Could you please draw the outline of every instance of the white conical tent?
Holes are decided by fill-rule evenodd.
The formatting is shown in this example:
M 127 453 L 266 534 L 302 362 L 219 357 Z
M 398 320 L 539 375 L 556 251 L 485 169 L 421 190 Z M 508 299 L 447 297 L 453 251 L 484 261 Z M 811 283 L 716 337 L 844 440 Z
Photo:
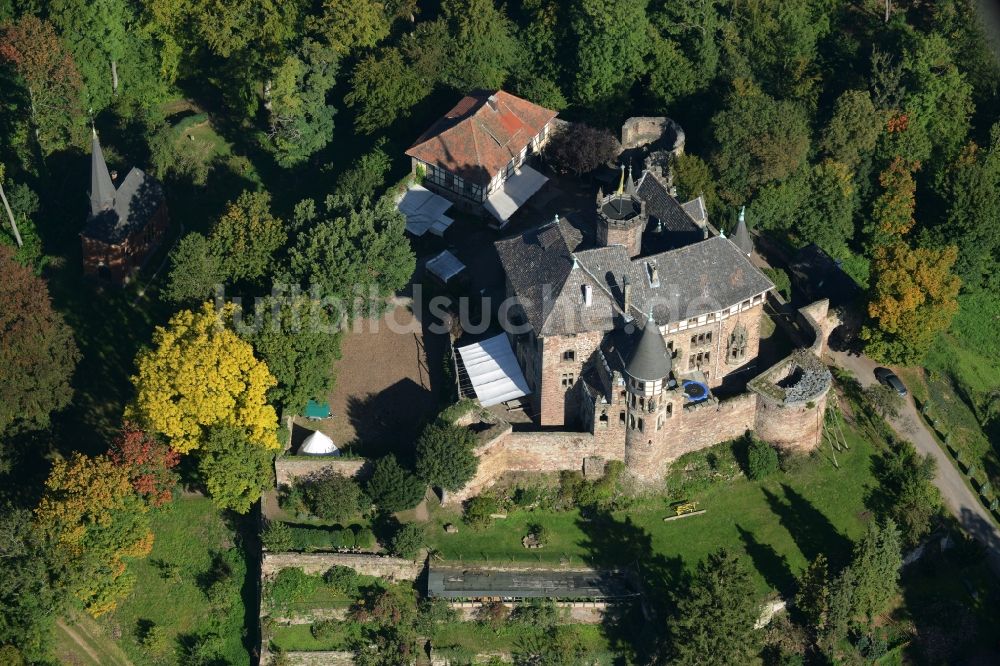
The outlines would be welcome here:
M 321 432 L 315 431 L 305 439 L 300 448 L 300 454 L 309 455 L 338 455 L 339 451 L 331 439 Z

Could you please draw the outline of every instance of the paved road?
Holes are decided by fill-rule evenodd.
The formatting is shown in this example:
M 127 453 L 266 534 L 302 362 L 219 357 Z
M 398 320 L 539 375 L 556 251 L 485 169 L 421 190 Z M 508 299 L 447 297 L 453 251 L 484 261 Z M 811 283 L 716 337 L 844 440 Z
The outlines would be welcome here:
M 986 547 L 991 568 L 1000 578 L 1000 530 L 990 516 L 988 511 L 965 484 L 961 474 L 924 424 L 917 411 L 912 396 L 908 396 L 898 418 L 890 420 L 890 424 L 900 437 L 913 443 L 918 452 L 931 455 L 937 462 L 936 484 L 948 509 L 953 513 L 966 531 Z M 865 356 L 857 356 L 842 352 L 828 351 L 828 355 L 835 364 L 853 373 L 864 387 L 876 382 L 872 371 L 879 365 Z

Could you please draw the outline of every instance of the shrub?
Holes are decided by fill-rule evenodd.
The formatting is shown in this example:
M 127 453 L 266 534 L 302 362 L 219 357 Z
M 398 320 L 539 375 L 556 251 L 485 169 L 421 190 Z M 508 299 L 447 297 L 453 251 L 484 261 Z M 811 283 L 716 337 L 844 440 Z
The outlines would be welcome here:
M 322 580 L 317 576 L 308 575 L 299 568 L 286 568 L 278 572 L 273 581 L 267 586 L 268 596 L 273 607 L 278 608 L 286 608 L 291 604 L 301 600 L 313 593 L 320 587 Z
M 357 597 L 360 589 L 360 583 L 358 575 L 355 570 L 344 566 L 333 566 L 323 576 L 324 582 L 331 587 L 349 597 Z
M 354 546 L 355 548 L 368 550 L 374 548 L 376 541 L 374 534 L 370 528 L 352 525 L 350 530 L 354 537 Z
M 362 509 L 362 495 L 360 487 L 354 480 L 338 474 L 328 474 L 320 477 L 308 479 L 302 482 L 301 486 L 304 503 L 310 512 L 321 518 L 340 521 L 348 519 L 356 515 Z
M 402 468 L 392 454 L 378 460 L 375 464 L 372 476 L 369 480 L 366 489 L 372 501 L 381 510 L 392 513 L 413 508 L 423 499 L 426 489 L 426 484 L 414 475 Z
M 747 474 L 751 479 L 756 480 L 762 479 L 774 472 L 779 468 L 779 462 L 777 450 L 765 442 L 756 438 L 752 438 L 749 444 L 747 452 Z
M 413 558 L 417 553 L 423 544 L 423 531 L 417 524 L 409 523 L 400 527 L 393 535 L 390 541 L 390 551 L 395 555 L 406 558 Z
M 287 524 L 279 521 L 268 521 L 263 531 L 261 538 L 263 544 L 266 549 L 270 551 L 277 552 L 287 551 L 292 549 L 295 543 L 292 530 Z
M 290 486 L 283 487 L 279 493 L 279 506 L 286 512 L 293 515 L 301 515 L 307 513 L 308 509 L 305 503 L 303 491 L 299 484 L 294 484 Z
M 791 299 L 791 282 L 788 273 L 784 270 L 780 268 L 763 268 L 763 271 L 775 285 L 776 291 L 778 291 L 787 302 Z
M 510 622 L 548 630 L 555 626 L 560 618 L 560 610 L 551 599 L 537 598 L 516 606 L 510 616 Z
M 339 549 L 349 548 L 353 548 L 355 543 L 354 533 L 350 530 L 338 528 L 331 530 L 330 543 L 331 547 Z
M 492 601 L 485 604 L 478 609 L 476 613 L 476 621 L 498 632 L 510 615 L 510 612 L 506 605 L 499 601 Z
M 499 504 L 496 498 L 489 495 L 479 495 L 466 501 L 464 508 L 464 513 L 463 518 L 465 522 L 475 529 L 485 528 L 491 523 L 491 515 L 497 513 L 499 509 Z
M 540 523 L 535 523 L 528 526 L 528 534 L 533 537 L 535 541 L 538 545 L 547 545 L 551 538 L 550 530 L 544 525 Z
M 339 623 L 333 620 L 322 620 L 313 623 L 310 628 L 310 632 L 315 639 L 319 641 L 329 641 L 337 635 Z
M 416 630 L 422 634 L 430 635 L 438 625 L 458 621 L 458 611 L 451 607 L 448 600 L 440 598 L 425 598 L 419 603 Z

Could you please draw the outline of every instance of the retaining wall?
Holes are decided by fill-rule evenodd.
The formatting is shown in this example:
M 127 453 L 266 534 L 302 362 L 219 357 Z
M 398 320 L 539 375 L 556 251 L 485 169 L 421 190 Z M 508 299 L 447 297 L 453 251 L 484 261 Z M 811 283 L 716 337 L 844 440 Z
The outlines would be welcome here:
M 311 458 L 279 456 L 275 461 L 275 474 L 278 487 L 290 485 L 297 478 L 316 474 L 333 473 L 348 477 L 364 476 L 367 471 L 365 459 L 342 459 L 334 457 Z
M 360 574 L 385 578 L 391 580 L 415 580 L 422 572 L 426 563 L 422 561 L 413 561 L 395 557 L 344 553 L 263 553 L 262 577 L 270 577 L 282 569 L 296 567 L 309 574 L 323 573 L 334 566 L 343 566 L 352 568 Z

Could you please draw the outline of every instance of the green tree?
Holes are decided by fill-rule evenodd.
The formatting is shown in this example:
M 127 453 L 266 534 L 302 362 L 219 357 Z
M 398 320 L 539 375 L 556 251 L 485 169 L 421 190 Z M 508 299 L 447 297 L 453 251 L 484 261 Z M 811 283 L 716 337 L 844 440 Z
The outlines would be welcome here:
M 338 211 L 334 205 L 327 211 L 336 214 L 333 219 L 321 221 L 299 237 L 298 244 L 289 252 L 292 274 L 306 284 L 318 289 L 320 297 L 336 300 L 349 319 L 360 313 L 359 306 L 366 312 L 381 307 L 385 299 L 403 287 L 412 275 L 415 265 L 414 255 L 404 234 L 405 219 L 390 199 L 383 197 L 372 204 L 367 198 L 357 203 L 357 207 Z
M 844 164 L 853 169 L 874 150 L 878 136 L 884 124 L 874 105 L 868 92 L 861 90 L 847 90 L 835 102 L 832 117 L 822 133 L 820 148 L 833 159 Z
M 272 467 L 274 452 L 251 440 L 243 430 L 229 426 L 214 426 L 208 430 L 208 434 L 197 452 L 199 474 L 213 501 L 219 508 L 245 514 L 272 483 Z
M 307 38 L 296 53 L 288 55 L 275 72 L 268 105 L 270 121 L 270 127 L 267 133 L 268 146 L 274 150 L 278 163 L 283 166 L 292 166 L 302 162 L 329 143 L 333 136 L 335 108 L 327 103 L 327 96 L 334 84 L 338 66 L 335 50 Z
M 514 35 L 514 25 L 507 16 L 503 7 L 497 7 L 494 0 L 443 0 L 441 4 L 442 17 L 447 24 L 450 37 L 448 47 L 449 59 L 441 63 L 445 81 L 462 91 L 480 88 L 493 90 L 502 86 L 521 54 L 521 46 Z
M 171 268 L 163 293 L 164 298 L 171 302 L 179 304 L 191 304 L 204 301 L 213 295 L 216 287 L 225 281 L 225 272 L 222 266 L 222 262 L 213 245 L 206 237 L 194 231 L 182 237 L 170 253 Z
M 815 557 L 802 574 L 798 582 L 798 590 L 795 597 L 795 609 L 801 616 L 808 630 L 815 636 L 821 635 L 826 630 L 830 601 L 830 590 L 828 564 L 825 556 L 821 553 Z
M 388 455 L 376 461 L 372 475 L 368 481 L 365 488 L 367 494 L 379 509 L 386 512 L 393 513 L 413 508 L 423 499 L 426 489 L 425 483 L 411 473 L 401 467 L 394 455 Z
M 475 475 L 479 461 L 473 450 L 475 443 L 475 436 L 468 428 L 452 424 L 432 423 L 424 429 L 416 445 L 416 471 L 418 476 L 430 485 L 449 491 L 458 491 Z
M 323 0 L 321 14 L 317 17 L 311 17 L 309 22 L 312 28 L 320 33 L 331 47 L 341 54 L 345 54 L 357 48 L 371 48 L 388 36 L 390 27 L 390 18 L 383 3 L 372 0 Z
M 25 184 L 21 183 L 13 186 L 6 194 L 17 228 L 16 236 L 10 224 L 0 224 L 0 243 L 14 248 L 14 259 L 24 266 L 30 268 L 36 275 L 40 275 L 48 262 L 33 218 L 39 209 L 39 198 L 31 188 Z M 5 212 L 0 209 L 0 220 L 7 218 Z M 0 164 L 0 181 L 2 181 L 4 170 Z M 19 247 L 17 240 L 18 235 L 21 242 Z
M 891 244 L 907 234 L 914 227 L 915 196 L 916 184 L 912 173 L 919 165 L 897 156 L 879 176 L 879 182 L 883 190 L 874 201 L 871 218 L 865 229 L 870 246 Z
M 695 154 L 685 153 L 678 156 L 673 160 L 672 167 L 674 178 L 674 183 L 677 188 L 679 200 L 684 201 L 694 199 L 700 196 L 704 197 L 706 207 L 710 214 L 717 214 L 720 210 L 720 203 L 716 188 L 716 181 L 708 164 Z
M 398 119 L 405 118 L 409 115 L 410 109 L 429 94 L 433 85 L 422 78 L 406 61 L 398 48 L 386 48 L 378 54 L 364 57 L 356 64 L 352 74 L 349 91 L 344 98 L 345 103 L 355 110 L 355 129 L 368 135 L 390 125 Z
M 321 518 L 341 522 L 345 521 L 357 515 L 364 507 L 364 499 L 360 488 L 354 480 L 340 474 L 332 473 L 315 478 L 311 478 L 301 483 L 304 502 L 311 513 Z
M 0 509 L 0 559 L 3 563 L 0 579 L 0 645 L 16 645 L 26 658 L 42 660 L 46 655 L 49 631 L 62 603 L 62 594 L 54 587 L 50 572 L 58 569 L 57 563 L 51 561 L 52 553 L 34 528 L 30 511 L 3 505 Z M 4 655 L 0 651 L 0 663 L 4 663 Z
M 754 626 L 760 616 L 760 609 L 756 596 L 751 571 L 744 558 L 726 549 L 720 549 L 698 564 L 689 587 L 677 602 L 677 618 L 671 625 L 675 664 L 745 664 L 757 653 L 759 639 Z
M 854 614 L 862 614 L 870 621 L 885 609 L 889 602 L 898 593 L 898 581 L 902 562 L 900 533 L 894 521 L 889 517 L 881 524 L 874 520 L 868 523 L 865 533 L 856 545 L 851 568 L 854 574 L 855 584 L 853 595 Z
M 0 60 L 10 64 L 27 89 L 34 136 L 43 154 L 48 154 L 74 144 L 81 134 L 83 116 L 82 99 L 82 79 L 72 56 L 62 45 L 51 23 L 28 14 L 3 28 L 0 37 Z
M 73 333 L 60 314 L 53 309 L 46 283 L 14 259 L 13 248 L 0 244 L 0 324 L 0 407 L 0 434 L 11 434 L 20 430 L 46 427 L 51 413 L 67 405 L 72 395 L 70 380 L 80 355 L 73 338 Z
M 842 257 L 847 254 L 848 246 L 854 235 L 854 225 L 853 221 L 855 200 L 852 174 L 845 164 L 829 160 L 825 160 L 810 170 L 807 180 L 809 193 L 803 202 L 803 209 L 798 216 L 800 223 L 796 230 L 803 240 L 814 242 L 832 255 Z
M 724 108 L 712 118 L 712 125 L 718 148 L 712 156 L 712 162 L 720 175 L 723 189 L 720 193 L 725 200 L 734 205 L 743 202 L 760 187 L 774 181 L 780 181 L 797 171 L 805 162 L 810 146 L 807 114 L 801 106 L 786 100 L 778 101 L 763 93 L 751 90 L 731 93 Z
M 955 243 L 959 249 L 955 269 L 966 290 L 1000 287 L 996 269 L 997 259 L 1000 255 L 1000 185 L 1000 123 L 993 126 L 990 146 L 983 151 L 974 143 L 968 144 L 946 171 L 937 188 L 939 197 L 947 207 L 946 217 L 933 231 L 934 241 L 940 245 Z
M 650 50 L 649 25 L 646 10 L 648 0 L 625 0 L 615 3 L 612 11 L 606 3 L 599 0 L 575 0 L 570 7 L 569 28 L 569 43 L 573 53 L 572 63 L 573 80 L 571 86 L 573 100 L 585 106 L 605 104 L 627 95 L 632 85 L 645 70 L 645 59 Z
M 930 454 L 921 457 L 910 442 L 897 441 L 880 455 L 875 464 L 875 474 L 880 484 L 871 497 L 876 510 L 892 519 L 900 528 L 905 546 L 914 547 L 930 531 L 933 521 L 940 511 L 941 503 L 940 493 L 933 482 L 936 470 L 936 462 Z
M 553 133 L 544 149 L 545 159 L 556 169 L 564 173 L 568 172 L 578 176 L 591 172 L 601 165 L 617 157 L 621 148 L 617 139 L 606 130 L 595 128 L 583 123 L 574 123 Z
M 407 523 L 396 530 L 390 541 L 390 550 L 395 556 L 406 558 L 413 558 L 422 546 L 424 537 L 423 532 L 419 525 L 412 523 Z
M 275 264 L 274 255 L 287 242 L 288 230 L 285 222 L 271 213 L 271 195 L 263 191 L 245 191 L 234 201 L 229 203 L 225 212 L 213 228 L 209 238 L 214 254 L 218 257 L 225 277 L 235 280 L 249 279 L 254 280 L 272 272 Z
M 354 202 L 360 201 L 366 197 L 373 198 L 380 196 L 384 192 L 386 178 L 391 166 L 391 159 L 384 149 L 386 144 L 384 139 L 380 139 L 371 150 L 363 155 L 348 169 L 339 176 L 334 187 L 335 194 L 346 198 Z
M 49 17 L 59 30 L 74 56 L 83 77 L 86 100 L 89 108 L 95 111 L 107 108 L 119 94 L 128 99 L 149 107 L 163 96 L 164 90 L 155 61 L 155 51 L 147 33 L 139 23 L 132 4 L 124 0 L 52 0 L 49 6 Z
M 853 567 L 849 566 L 845 569 L 831 582 L 827 616 L 823 629 L 819 636 L 819 643 L 824 649 L 829 650 L 841 640 L 847 637 L 851 624 L 856 613 L 855 593 L 857 582 Z
M 266 297 L 257 304 L 253 324 L 240 334 L 253 345 L 258 355 L 262 357 L 279 383 L 269 392 L 269 397 L 292 413 L 302 413 L 309 399 L 321 399 L 333 388 L 333 363 L 340 358 L 341 329 L 338 321 L 333 320 L 320 302 L 302 296 L 286 299 Z

